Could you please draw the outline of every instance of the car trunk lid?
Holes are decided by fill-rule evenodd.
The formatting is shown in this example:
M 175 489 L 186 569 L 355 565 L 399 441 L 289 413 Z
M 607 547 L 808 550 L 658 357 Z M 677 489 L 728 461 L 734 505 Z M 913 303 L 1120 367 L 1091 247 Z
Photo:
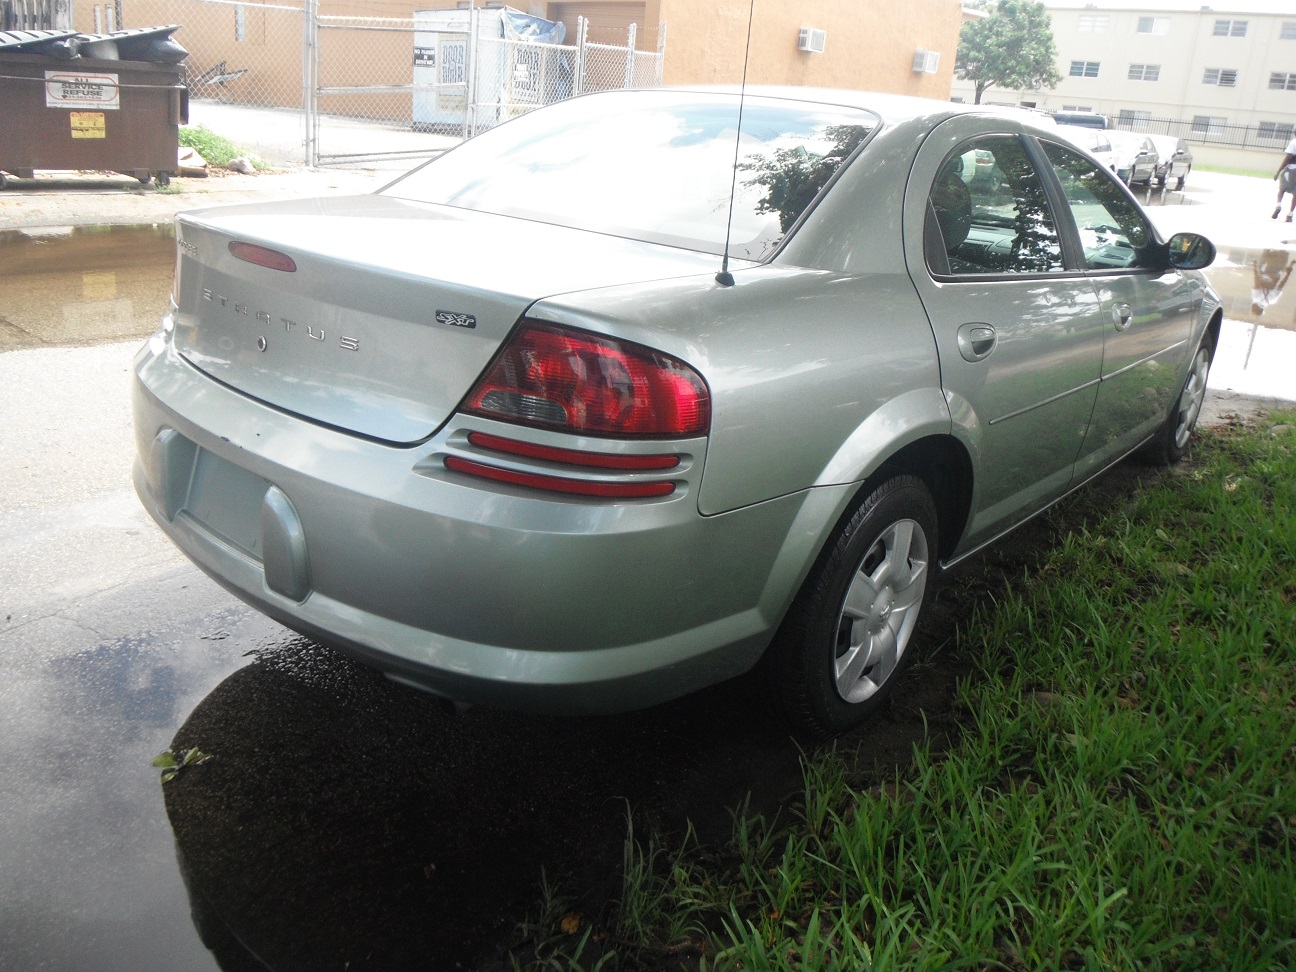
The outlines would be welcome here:
M 211 209 L 182 214 L 177 220 L 178 264 L 174 341 L 180 354 L 210 377 L 269 404 L 308 419 L 379 440 L 405 444 L 427 438 L 453 412 L 527 308 L 538 298 L 581 290 L 714 271 L 717 258 L 707 254 L 516 219 L 377 196 L 359 196 Z

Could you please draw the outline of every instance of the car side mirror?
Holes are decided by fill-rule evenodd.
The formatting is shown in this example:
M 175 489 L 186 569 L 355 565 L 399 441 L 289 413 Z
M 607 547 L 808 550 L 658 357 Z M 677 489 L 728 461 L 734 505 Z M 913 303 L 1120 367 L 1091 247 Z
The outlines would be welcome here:
M 1167 244 L 1169 262 L 1172 267 L 1182 270 L 1198 270 L 1209 266 L 1216 258 L 1216 249 L 1209 239 L 1196 233 L 1178 233 L 1171 237 Z

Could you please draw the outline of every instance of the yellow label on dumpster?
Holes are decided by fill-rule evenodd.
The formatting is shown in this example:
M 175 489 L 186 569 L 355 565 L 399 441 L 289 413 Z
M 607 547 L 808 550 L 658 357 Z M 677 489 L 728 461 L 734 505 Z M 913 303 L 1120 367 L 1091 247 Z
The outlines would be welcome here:
M 106 138 L 105 112 L 77 112 L 70 112 L 71 122 L 71 138 L 101 139 Z

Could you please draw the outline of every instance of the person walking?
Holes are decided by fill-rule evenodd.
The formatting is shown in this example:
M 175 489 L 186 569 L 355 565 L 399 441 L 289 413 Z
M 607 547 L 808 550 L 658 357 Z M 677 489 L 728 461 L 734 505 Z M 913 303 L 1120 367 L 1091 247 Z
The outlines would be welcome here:
M 1278 182 L 1277 203 L 1270 218 L 1277 219 L 1281 212 L 1284 195 L 1289 193 L 1291 197 L 1286 222 L 1293 222 L 1293 213 L 1296 213 L 1296 137 L 1293 137 L 1286 146 L 1284 158 L 1274 177 Z

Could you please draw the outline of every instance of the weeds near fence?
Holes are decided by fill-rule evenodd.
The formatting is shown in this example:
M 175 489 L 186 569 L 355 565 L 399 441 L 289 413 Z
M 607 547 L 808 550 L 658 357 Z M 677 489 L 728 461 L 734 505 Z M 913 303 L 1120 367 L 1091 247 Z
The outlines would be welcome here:
M 255 168 L 264 168 L 264 164 L 254 154 L 225 137 L 214 132 L 202 125 L 191 127 L 187 126 L 179 128 L 179 139 L 178 143 L 181 147 L 194 148 L 209 164 L 225 167 L 235 158 L 245 157 L 251 160 Z
M 1070 533 L 1035 573 L 980 612 L 959 636 L 980 669 L 960 690 L 963 742 L 939 759 L 922 749 L 895 781 L 868 787 L 854 777 L 847 754 L 830 752 L 805 759 L 805 798 L 795 821 L 777 826 L 737 811 L 730 845 L 717 849 L 627 839 L 624 907 L 574 940 L 537 919 L 540 945 L 518 968 L 771 970 L 1100 969 L 1267 970 L 1296 965 L 1296 671 L 1296 431 L 1277 428 L 1205 435 L 1186 469 L 1138 486 L 1103 516 Z

